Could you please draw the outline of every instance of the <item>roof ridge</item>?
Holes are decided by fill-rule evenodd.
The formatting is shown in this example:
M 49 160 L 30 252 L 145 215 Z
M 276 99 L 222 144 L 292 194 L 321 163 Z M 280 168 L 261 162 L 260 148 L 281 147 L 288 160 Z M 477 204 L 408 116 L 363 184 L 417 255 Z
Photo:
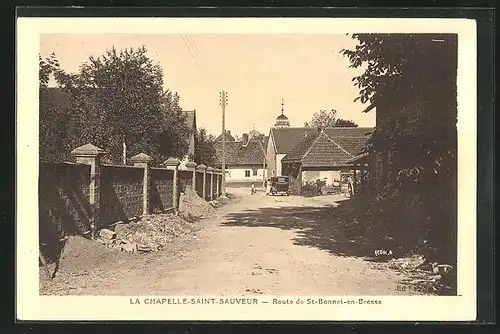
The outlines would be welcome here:
M 271 128 L 270 131 L 269 136 L 269 140 L 270 142 L 272 137 L 272 142 L 274 150 L 275 154 L 276 153 L 278 152 L 276 144 L 274 135 L 273 130 L 275 128 Z M 269 146 L 269 141 L 268 144 Z
M 355 156 L 353 155 L 347 151 L 337 143 L 325 133 L 325 135 L 330 141 L 344 152 L 350 156 L 352 158 Z
M 303 156 L 302 154 L 301 160 L 302 160 L 308 155 L 312 148 L 318 140 L 320 138 L 321 134 L 327 135 L 322 131 L 320 133 L 316 135 L 316 137 L 307 150 L 304 154 Z
M 262 150 L 262 152 L 265 158 L 266 158 L 266 149 L 265 151 L 264 146 L 263 144 L 259 139 L 258 142 Z

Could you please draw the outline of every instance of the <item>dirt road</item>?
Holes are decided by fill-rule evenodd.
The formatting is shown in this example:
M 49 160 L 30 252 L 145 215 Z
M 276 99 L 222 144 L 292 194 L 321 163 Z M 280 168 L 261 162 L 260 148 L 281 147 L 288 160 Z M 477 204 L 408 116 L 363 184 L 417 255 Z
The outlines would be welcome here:
M 81 263 L 71 268 L 63 264 L 56 278 L 50 283 L 41 276 L 41 294 L 78 295 L 318 295 L 379 295 L 418 294 L 417 291 L 400 291 L 400 282 L 404 276 L 382 264 L 365 259 L 366 255 L 373 257 L 373 249 L 354 240 L 339 228 L 339 221 L 336 213 L 337 207 L 345 198 L 333 195 L 310 198 L 294 196 L 266 196 L 261 192 L 251 196 L 247 188 L 229 189 L 236 197 L 234 201 L 218 209 L 216 218 L 203 221 L 204 228 L 188 239 L 175 244 L 163 251 L 146 254 L 128 254 L 106 248 L 107 255 L 98 254 L 92 263 Z

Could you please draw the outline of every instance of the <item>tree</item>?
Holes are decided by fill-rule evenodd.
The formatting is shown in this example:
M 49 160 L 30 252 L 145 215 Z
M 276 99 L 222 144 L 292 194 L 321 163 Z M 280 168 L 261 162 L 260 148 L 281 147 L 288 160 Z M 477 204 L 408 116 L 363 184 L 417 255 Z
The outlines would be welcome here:
M 189 133 L 179 103 L 179 96 L 169 91 L 163 92 L 163 73 L 161 67 L 148 58 L 146 47 L 117 51 L 114 47 L 97 58 L 92 57 L 80 66 L 78 73 L 69 75 L 61 71 L 54 72 L 59 85 L 70 97 L 70 111 L 66 114 L 65 127 L 68 149 L 90 142 L 108 151 L 106 161 L 116 163 L 121 162 L 122 142 L 126 142 L 130 156 L 143 151 L 153 158 L 152 164 L 159 164 L 168 157 L 182 157 L 187 150 Z M 55 62 L 40 66 L 40 83 L 47 83 L 47 75 Z
M 331 109 L 328 113 L 326 110 L 322 110 L 314 114 L 310 122 L 306 122 L 304 125 L 305 127 L 316 128 L 327 128 L 334 127 L 335 125 L 337 111 L 335 109 Z
M 180 96 L 176 93 L 172 93 L 171 91 L 167 91 L 164 96 L 163 100 L 164 116 L 164 125 L 158 139 L 160 145 L 159 150 L 162 157 L 175 157 L 182 158 L 189 146 L 188 140 L 192 130 L 186 126 L 186 116 L 181 107 L 180 106 Z
M 78 77 L 75 83 L 78 91 L 76 97 L 81 108 L 77 116 L 83 116 L 89 127 L 83 127 L 84 133 L 81 134 L 82 141 L 91 141 L 99 144 L 108 151 L 108 158 L 115 162 L 120 161 L 122 142 L 125 141 L 131 154 L 143 151 L 158 159 L 159 143 L 155 141 L 163 130 L 164 118 L 163 97 L 163 74 L 159 65 L 155 65 L 146 55 L 146 49 L 143 47 L 136 50 L 128 49 L 119 52 L 114 48 L 107 50 L 103 56 L 96 58 L 90 57 L 88 62 L 81 65 Z
M 207 166 L 214 166 L 216 161 L 215 160 L 216 153 L 215 146 L 215 136 L 208 134 L 204 128 L 199 128 L 196 138 L 195 152 L 194 161 L 199 164 L 203 164 Z
M 50 57 L 41 58 L 43 57 L 39 54 L 39 87 L 48 87 L 49 80 L 52 74 L 57 80 L 64 72 L 61 70 L 60 65 L 55 53 L 51 53 Z
M 71 109 L 68 103 L 68 96 L 59 90 L 48 87 L 51 77 L 55 79 L 57 84 L 62 82 L 65 75 L 54 52 L 48 57 L 43 58 L 39 53 L 39 154 L 41 161 L 52 161 L 57 162 L 66 160 L 70 157 L 68 144 L 70 140 L 67 129 Z
M 429 164 L 435 163 L 443 155 L 449 156 L 456 147 L 456 123 L 457 119 L 456 102 L 456 39 L 447 35 L 434 36 L 423 34 L 418 35 L 396 34 L 352 34 L 353 38 L 359 40 L 355 50 L 341 50 L 349 59 L 352 67 L 356 68 L 366 64 L 366 70 L 360 75 L 352 79 L 360 89 L 359 94 L 355 100 L 371 104 L 364 112 L 369 112 L 375 105 L 382 109 L 377 114 L 377 126 L 372 138 L 373 149 L 378 152 L 395 151 L 401 153 L 398 168 L 406 171 L 422 163 Z M 418 157 L 414 152 L 421 152 L 422 156 Z M 406 153 L 407 157 L 401 156 Z
M 402 233 L 413 233 L 413 237 L 426 236 L 437 247 L 445 259 L 453 264 L 456 259 L 456 179 L 457 175 L 456 156 L 457 147 L 456 136 L 457 107 L 456 94 L 457 47 L 456 36 L 449 35 L 409 34 L 352 34 L 358 43 L 354 50 L 340 50 L 350 60 L 350 67 L 358 68 L 364 65 L 366 69 L 362 74 L 353 78 L 353 82 L 360 90 L 356 100 L 370 104 L 365 113 L 377 107 L 377 125 L 370 141 L 370 152 L 388 156 L 389 176 L 386 185 L 380 191 L 380 198 L 387 203 L 388 213 L 394 218 L 392 227 Z M 407 224 L 396 224 L 398 215 L 413 212 Z
M 358 127 L 358 125 L 354 122 L 351 120 L 337 119 L 335 122 L 335 127 Z

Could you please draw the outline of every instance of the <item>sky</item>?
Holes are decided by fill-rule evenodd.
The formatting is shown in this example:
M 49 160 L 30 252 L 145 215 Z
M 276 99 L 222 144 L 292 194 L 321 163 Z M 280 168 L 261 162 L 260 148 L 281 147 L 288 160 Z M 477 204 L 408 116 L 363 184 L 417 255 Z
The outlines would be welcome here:
M 352 49 L 356 45 L 354 40 L 344 34 L 194 34 L 190 35 L 180 34 L 121 35 L 115 34 L 48 34 L 40 36 L 40 54 L 47 57 L 54 51 L 64 71 L 73 73 L 78 71 L 78 67 L 91 56 L 100 56 L 113 46 L 118 49 L 145 46 L 151 59 L 164 69 L 164 88 L 179 93 L 181 106 L 185 110 L 196 110 L 198 128 L 203 127 L 211 134 L 221 134 L 222 112 L 219 103 L 219 91 L 227 90 L 228 102 L 226 109 L 226 129 L 238 135 L 255 129 L 267 135 L 277 116 L 281 114 L 281 101 L 284 100 L 284 114 L 289 118 L 291 126 L 301 126 L 320 110 L 337 110 L 337 117 L 352 120 L 360 126 L 375 126 L 375 112 L 361 113 L 366 106 L 353 100 L 357 97 L 358 89 L 351 80 L 362 70 L 349 68 L 349 61 L 339 53 L 342 48 Z

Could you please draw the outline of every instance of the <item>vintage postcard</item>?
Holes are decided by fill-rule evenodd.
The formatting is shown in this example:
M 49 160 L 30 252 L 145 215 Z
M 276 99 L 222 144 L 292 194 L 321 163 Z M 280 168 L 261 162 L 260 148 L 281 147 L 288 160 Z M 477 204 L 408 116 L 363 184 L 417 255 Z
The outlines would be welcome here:
M 476 27 L 472 19 L 247 18 L 22 18 L 17 19 L 17 316 L 19 320 L 261 320 L 422 321 L 475 320 L 476 313 Z

